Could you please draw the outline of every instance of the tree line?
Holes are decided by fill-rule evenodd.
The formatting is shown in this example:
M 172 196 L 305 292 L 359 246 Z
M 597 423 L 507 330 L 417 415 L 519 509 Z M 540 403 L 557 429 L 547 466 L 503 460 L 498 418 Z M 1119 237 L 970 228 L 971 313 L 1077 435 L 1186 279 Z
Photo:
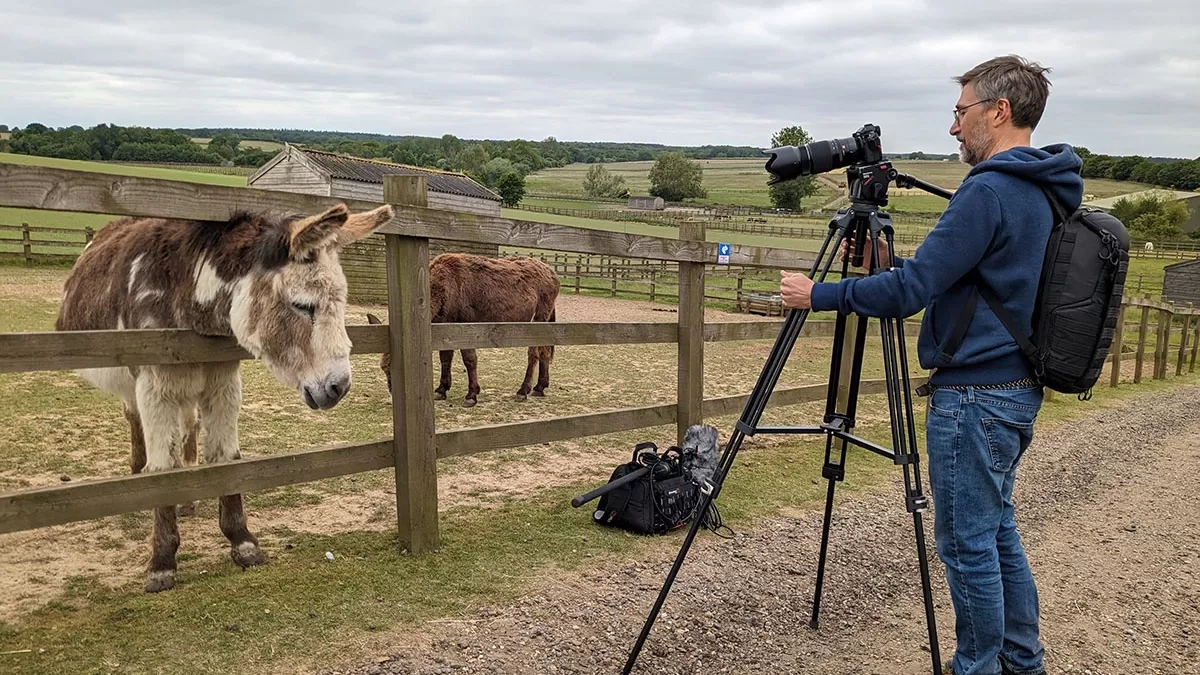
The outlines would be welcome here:
M 1075 147 L 1076 152 L 1083 160 L 1082 175 L 1086 178 L 1106 178 L 1122 181 L 1133 181 L 1177 190 L 1188 191 L 1200 189 L 1200 158 L 1189 160 L 1171 160 L 1159 158 L 1149 158 L 1136 155 L 1128 156 L 1115 156 L 1103 154 L 1093 154 L 1085 147 Z
M 254 148 L 240 148 L 241 138 L 231 134 L 216 134 L 206 147 L 194 142 L 191 137 L 170 129 L 131 127 L 103 124 L 87 129 L 77 126 L 53 129 L 39 123 L 32 123 L 22 128 L 13 129 L 9 139 L 0 142 L 0 151 L 39 156 L 79 160 L 102 161 L 151 162 L 249 166 L 258 167 L 276 154 Z

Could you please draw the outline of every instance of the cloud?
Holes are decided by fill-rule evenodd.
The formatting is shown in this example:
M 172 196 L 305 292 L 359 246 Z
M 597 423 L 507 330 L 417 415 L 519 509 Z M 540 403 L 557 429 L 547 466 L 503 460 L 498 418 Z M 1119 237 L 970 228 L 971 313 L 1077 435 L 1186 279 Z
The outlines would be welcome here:
M 7 124 L 201 126 L 285 127 L 477 138 L 543 138 L 764 146 L 779 127 L 799 123 L 817 139 L 846 136 L 866 122 L 880 124 L 888 151 L 954 152 L 958 144 L 947 134 L 958 89 L 951 78 L 990 56 L 1017 53 L 1052 67 L 1052 94 L 1034 143 L 1070 142 L 1102 153 L 1200 157 L 1200 49 L 1193 37 L 1200 10 L 1193 0 L 1143 2 L 1014 0 L 986 5 L 945 0 L 895 0 L 710 2 L 619 0 L 560 2 L 442 0 L 438 3 L 296 2 L 209 2 L 178 6 L 136 0 L 10 4 L 0 10 L 0 120 Z

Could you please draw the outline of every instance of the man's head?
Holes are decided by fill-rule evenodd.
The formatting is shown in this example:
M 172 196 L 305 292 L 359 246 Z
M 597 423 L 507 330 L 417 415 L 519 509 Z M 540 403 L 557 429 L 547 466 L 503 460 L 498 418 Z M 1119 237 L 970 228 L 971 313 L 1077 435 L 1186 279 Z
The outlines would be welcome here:
M 1029 145 L 1032 133 L 1042 117 L 1051 85 L 1046 77 L 1049 69 L 1014 55 L 992 58 L 953 79 L 963 87 L 955 108 L 955 118 L 949 133 L 960 141 L 960 156 L 962 161 L 972 166 L 1003 150 L 1020 145 Z

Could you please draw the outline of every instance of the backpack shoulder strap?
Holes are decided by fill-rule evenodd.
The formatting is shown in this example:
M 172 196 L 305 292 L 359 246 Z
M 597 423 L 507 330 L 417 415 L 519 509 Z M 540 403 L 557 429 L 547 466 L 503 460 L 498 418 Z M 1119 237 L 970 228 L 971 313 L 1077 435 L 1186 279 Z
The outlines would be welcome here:
M 949 364 L 965 336 L 973 319 L 978 297 L 982 296 L 994 313 L 1017 343 L 1027 358 L 1036 363 L 1038 351 L 1028 336 L 1018 329 L 1016 322 L 990 287 L 978 272 L 978 268 L 974 268 L 965 276 L 971 283 L 970 295 L 965 303 L 950 338 L 939 354 L 939 359 L 942 364 Z M 1038 186 L 1050 203 L 1056 223 L 1065 223 L 1070 216 L 1061 203 L 1045 185 Z

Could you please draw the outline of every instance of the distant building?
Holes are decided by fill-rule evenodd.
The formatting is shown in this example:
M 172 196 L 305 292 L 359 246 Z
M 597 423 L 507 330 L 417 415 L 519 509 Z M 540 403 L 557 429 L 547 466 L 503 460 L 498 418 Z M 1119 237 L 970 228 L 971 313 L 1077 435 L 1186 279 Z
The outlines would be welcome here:
M 501 216 L 502 197 L 464 174 L 314 150 L 286 144 L 283 150 L 248 178 L 248 187 L 377 202 L 382 202 L 384 175 L 424 175 L 427 182 L 427 200 L 429 207 L 489 216 Z M 346 248 L 342 253 L 343 267 L 346 273 L 351 301 L 363 303 L 386 302 L 385 246 L 382 235 L 372 235 Z M 466 252 L 498 256 L 498 246 L 478 243 L 430 239 L 430 256 L 448 252 Z
M 1164 268 L 1163 299 L 1181 306 L 1190 302 L 1195 307 L 1200 307 L 1200 259 L 1193 259 L 1172 264 Z
M 627 207 L 631 209 L 648 210 L 665 210 L 665 201 L 662 197 L 646 196 L 629 196 Z

